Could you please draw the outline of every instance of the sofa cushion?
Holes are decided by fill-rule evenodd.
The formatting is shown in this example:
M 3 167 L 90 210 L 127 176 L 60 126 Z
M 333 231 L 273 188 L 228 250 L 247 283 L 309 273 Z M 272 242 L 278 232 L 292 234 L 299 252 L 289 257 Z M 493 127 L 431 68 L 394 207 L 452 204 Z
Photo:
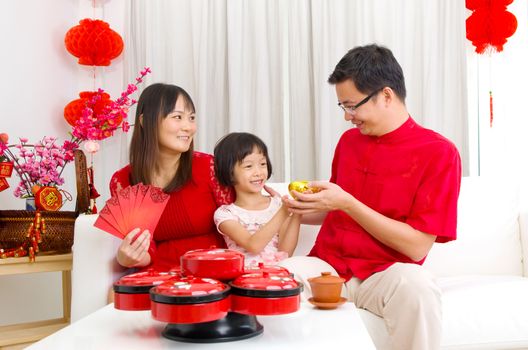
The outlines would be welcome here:
M 443 332 L 442 347 L 446 349 L 487 349 L 528 348 L 528 278 L 513 276 L 466 276 L 461 277 L 440 278 L 438 282 L 443 292 Z
M 319 225 L 306 225 L 302 224 L 300 230 L 298 243 L 295 250 L 293 254 L 295 256 L 306 256 L 311 250 L 314 244 L 318 234 L 320 227 Z
M 71 285 L 72 289 L 71 312 L 71 323 L 93 312 L 106 305 L 108 301 L 108 295 L 112 284 L 127 271 L 116 263 L 115 255 L 122 240 L 93 226 L 98 215 L 79 215 L 75 223 L 74 243 L 72 248 L 73 260 Z
M 442 289 L 443 309 L 443 324 L 442 349 L 458 350 L 479 349 L 511 349 L 528 348 L 528 278 L 516 276 L 465 276 L 463 277 L 453 277 L 439 278 L 438 283 Z M 378 350 L 390 349 L 390 339 L 384 323 L 383 319 L 365 310 L 360 310 L 360 315 Z
M 450 276 L 480 274 L 495 275 L 522 275 L 522 257 L 519 227 L 519 201 L 518 186 L 511 183 L 478 177 L 463 177 L 458 207 L 457 240 L 447 243 L 434 245 L 424 264 L 429 269 L 438 276 Z

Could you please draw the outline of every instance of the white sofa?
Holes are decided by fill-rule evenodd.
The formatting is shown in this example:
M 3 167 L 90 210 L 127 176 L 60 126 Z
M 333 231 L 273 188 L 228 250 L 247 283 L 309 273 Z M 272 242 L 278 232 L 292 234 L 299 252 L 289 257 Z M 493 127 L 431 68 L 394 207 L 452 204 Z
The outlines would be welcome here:
M 442 349 L 528 349 L 528 264 L 528 213 L 521 209 L 519 188 L 511 183 L 501 183 L 476 177 L 463 179 L 459 203 L 458 240 L 445 244 L 435 244 L 424 265 L 436 274 L 443 293 L 443 315 L 444 323 Z M 106 305 L 108 290 L 112 283 L 125 272 L 115 265 L 113 258 L 119 241 L 112 236 L 93 227 L 95 216 L 81 216 L 76 220 L 73 253 L 72 288 L 72 322 Z M 361 316 L 378 349 L 388 348 L 389 338 L 382 319 L 361 309 Z M 319 227 L 303 225 L 295 255 L 304 255 L 311 249 Z M 269 184 L 280 192 L 285 193 L 287 186 L 283 183 Z

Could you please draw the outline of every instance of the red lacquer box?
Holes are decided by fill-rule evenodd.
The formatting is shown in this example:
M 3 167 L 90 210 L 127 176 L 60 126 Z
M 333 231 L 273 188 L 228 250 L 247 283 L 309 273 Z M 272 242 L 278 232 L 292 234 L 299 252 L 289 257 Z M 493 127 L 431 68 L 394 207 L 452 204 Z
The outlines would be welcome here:
M 244 273 L 244 255 L 238 251 L 213 247 L 209 249 L 199 249 L 186 252 L 181 258 L 181 271 L 184 276 L 191 276 L 209 278 L 224 281 L 231 280 Z
M 231 311 L 248 315 L 277 315 L 291 313 L 298 311 L 300 304 L 300 294 L 302 290 L 302 285 L 288 275 L 279 275 L 266 272 L 255 272 L 257 273 L 243 274 L 228 284 L 231 286 Z
M 147 270 L 149 271 L 131 274 L 123 277 L 115 283 L 113 287 L 115 294 L 114 306 L 116 309 L 133 311 L 146 310 L 151 310 L 151 304 L 149 293 L 150 289 L 170 279 L 178 276 L 177 272 L 160 272 L 152 270 Z
M 199 323 L 207 322 L 217 320 L 226 316 L 230 307 L 230 301 L 229 296 L 230 290 L 229 286 L 215 279 L 190 276 L 182 276 L 163 283 L 156 287 L 151 289 L 150 293 L 152 317 L 159 321 L 178 324 Z

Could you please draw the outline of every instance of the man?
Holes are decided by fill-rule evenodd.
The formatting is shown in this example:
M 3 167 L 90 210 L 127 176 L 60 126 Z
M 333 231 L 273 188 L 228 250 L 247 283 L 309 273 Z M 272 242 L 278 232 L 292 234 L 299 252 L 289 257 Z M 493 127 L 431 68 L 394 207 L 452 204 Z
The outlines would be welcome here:
M 402 69 L 389 49 L 376 45 L 368 45 L 351 49 L 340 61 L 327 81 L 336 87 L 338 105 L 343 109 L 345 120 L 350 121 L 355 127 L 343 133 L 335 149 L 330 182 L 311 182 L 309 186 L 321 188 L 317 193 L 294 193 L 295 199 L 282 199 L 292 212 L 303 214 L 305 223 L 323 223 L 316 242 L 308 257 L 291 258 L 281 263 L 305 281 L 321 271 L 334 271 L 347 280 L 346 287 L 347 296 L 357 307 L 366 309 L 384 319 L 394 349 L 439 349 L 441 340 L 442 324 L 441 292 L 432 275 L 421 266 L 434 242 L 445 242 L 456 239 L 456 216 L 461 177 L 460 154 L 451 142 L 437 133 L 419 126 L 409 115 L 405 105 L 406 90 Z

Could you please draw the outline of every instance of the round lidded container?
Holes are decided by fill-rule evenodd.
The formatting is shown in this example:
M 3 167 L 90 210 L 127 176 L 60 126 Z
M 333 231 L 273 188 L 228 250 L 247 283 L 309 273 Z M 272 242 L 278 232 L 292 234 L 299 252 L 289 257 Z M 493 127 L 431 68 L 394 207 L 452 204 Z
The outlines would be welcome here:
M 215 279 L 190 276 L 183 277 L 181 276 L 161 284 L 150 290 L 151 310 L 153 318 L 159 321 L 171 323 L 199 323 L 217 320 L 226 316 L 230 306 L 230 301 L 229 296 L 230 290 L 229 286 Z
M 343 284 L 345 281 L 345 279 L 335 275 L 331 275 L 331 272 L 321 272 L 321 276 L 313 277 L 308 279 L 311 289 L 314 301 L 324 303 L 335 303 L 340 301 L 341 297 L 341 292 Z
M 265 272 L 254 272 L 256 273 L 245 274 L 240 276 L 233 281 L 229 283 L 231 287 L 231 310 L 242 314 L 253 315 L 276 315 L 296 312 L 300 306 L 300 294 L 302 290 L 302 285 L 290 276 L 278 275 Z
M 113 289 L 115 293 L 114 302 L 114 306 L 116 309 L 133 311 L 144 310 L 149 310 L 151 306 L 149 292 L 151 288 L 179 275 L 178 273 L 173 271 L 165 272 L 160 272 L 150 269 L 149 270 L 124 276 L 113 285 Z
M 264 263 L 260 262 L 259 262 L 257 266 L 251 265 L 253 266 L 245 266 L 244 270 L 244 274 L 259 273 L 266 272 L 273 275 L 290 276 L 291 278 L 292 274 L 285 268 L 277 265 L 265 265 Z
M 225 281 L 233 279 L 244 273 L 244 255 L 238 251 L 227 249 L 211 247 L 210 249 L 202 249 L 192 250 L 187 252 L 181 256 L 181 268 L 182 274 L 186 276 L 205 277 Z

